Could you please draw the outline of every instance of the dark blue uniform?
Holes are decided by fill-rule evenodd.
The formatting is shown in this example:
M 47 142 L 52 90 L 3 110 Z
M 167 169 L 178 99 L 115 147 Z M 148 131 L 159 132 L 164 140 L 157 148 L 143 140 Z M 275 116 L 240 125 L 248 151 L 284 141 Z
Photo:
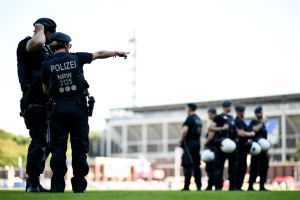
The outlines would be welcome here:
M 260 176 L 260 188 L 263 189 L 267 178 L 267 174 L 269 166 L 269 158 L 267 152 L 261 152 L 259 155 L 255 156 L 251 156 L 250 173 L 249 183 L 249 187 L 252 188 L 253 184 L 255 182 L 258 175 Z M 264 124 L 263 127 L 257 132 L 255 132 L 255 135 L 253 139 L 255 142 L 259 142 L 257 141 L 262 138 L 267 139 L 267 130 Z M 253 132 L 253 127 L 261 123 L 263 123 L 257 120 L 252 120 L 250 123 L 249 127 Z
M 237 147 L 236 151 L 237 159 L 237 168 L 236 181 L 236 185 L 235 185 L 237 190 L 241 190 L 246 172 L 247 168 L 247 156 L 251 147 L 252 142 L 252 138 L 242 137 L 237 136 Z M 247 132 L 250 132 L 250 130 L 244 120 L 238 117 L 236 117 L 234 121 L 235 124 L 235 128 L 238 129 L 243 130 Z
M 190 181 L 192 174 L 193 174 L 197 188 L 199 191 L 201 188 L 201 181 L 200 160 L 200 139 L 202 127 L 202 123 L 199 117 L 195 114 L 187 117 L 187 118 L 183 124 L 183 126 L 187 126 L 188 128 L 188 132 L 186 136 L 185 140 L 182 145 L 183 148 L 182 163 L 185 179 L 184 185 L 184 189 L 188 190 L 189 189 Z
M 76 53 L 74 54 L 61 52 L 63 53 L 57 53 L 50 59 L 43 63 L 42 82 L 48 86 L 49 90 L 49 95 L 56 103 L 54 111 L 51 118 L 51 151 L 52 155 L 51 162 L 51 168 L 53 172 L 51 183 L 51 191 L 58 192 L 63 192 L 65 188 L 65 184 L 64 177 L 67 171 L 66 160 L 66 155 L 68 135 L 70 132 L 70 138 L 72 149 L 72 156 L 73 178 L 71 179 L 73 191 L 76 192 L 83 192 L 87 186 L 87 182 L 84 177 L 88 174 L 89 169 L 87 161 L 86 161 L 89 148 L 89 140 L 88 135 L 89 131 L 87 102 L 84 94 L 88 87 L 88 85 L 84 78 L 83 71 L 83 65 L 92 61 L 92 53 Z
M 44 170 L 46 157 L 50 154 L 46 147 L 46 108 L 45 106 L 48 100 L 47 96 L 43 92 L 41 81 L 41 65 L 44 60 L 49 56 L 49 52 L 44 49 L 40 51 L 34 52 L 27 52 L 26 49 L 27 42 L 31 39 L 31 37 L 27 37 L 20 42 L 17 49 L 17 57 L 18 75 L 21 88 L 23 95 L 20 103 L 21 107 L 21 114 L 23 115 L 26 126 L 29 130 L 30 137 L 32 139 L 28 149 L 27 161 L 26 168 L 26 172 L 30 179 L 30 183 L 33 187 L 37 187 L 39 184 L 39 175 L 43 173 Z
M 226 124 L 230 126 L 229 130 L 219 131 L 220 132 L 215 132 L 214 138 L 214 142 L 216 146 L 215 153 L 215 158 L 214 162 L 213 173 L 215 189 L 218 190 L 222 190 L 223 186 L 223 177 L 224 165 L 227 158 L 229 162 L 228 173 L 230 186 L 229 190 L 233 190 L 235 189 L 234 182 L 235 184 L 236 170 L 236 156 L 235 152 L 228 154 L 224 153 L 220 148 L 220 145 L 222 141 L 226 138 L 235 139 L 235 137 L 233 133 L 233 118 L 231 115 L 222 113 L 222 114 L 217 115 L 214 120 L 213 120 L 217 127 L 222 127 Z

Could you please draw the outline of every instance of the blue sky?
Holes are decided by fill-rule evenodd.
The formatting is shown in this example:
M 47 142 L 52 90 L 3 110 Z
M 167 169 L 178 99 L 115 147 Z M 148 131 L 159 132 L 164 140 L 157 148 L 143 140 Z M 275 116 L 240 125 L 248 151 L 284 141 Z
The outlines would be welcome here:
M 135 27 L 137 40 L 137 106 L 247 97 L 293 93 L 300 92 L 299 82 L 300 48 L 300 1 L 293 0 L 231 0 L 225 1 L 217 0 L 213 1 L 191 0 L 154 0 L 150 1 L 122 0 L 48 1 L 29 0 L 25 1 L 17 0 L 6 1 L 2 0 L 0 8 L 1 46 L 0 51 L 2 72 L 0 76 L 1 101 L 0 108 L 0 128 L 20 134 L 27 134 L 21 118 L 18 117 L 20 93 L 16 70 L 16 57 L 15 52 L 18 42 L 26 36 L 32 34 L 33 28 L 32 24 L 37 18 L 46 16 L 54 19 L 58 25 L 57 30 L 71 35 L 73 42 L 72 51 L 82 51 L 93 52 L 99 50 L 133 50 L 128 41 L 132 36 Z M 131 104 L 131 78 L 130 69 L 132 65 L 132 58 L 125 60 L 112 58 L 105 60 L 98 60 L 91 64 L 85 66 L 86 77 L 91 86 L 90 91 L 96 98 L 95 115 L 91 120 L 91 130 L 100 129 L 104 127 L 103 119 L 109 116 L 109 108 L 126 107 Z

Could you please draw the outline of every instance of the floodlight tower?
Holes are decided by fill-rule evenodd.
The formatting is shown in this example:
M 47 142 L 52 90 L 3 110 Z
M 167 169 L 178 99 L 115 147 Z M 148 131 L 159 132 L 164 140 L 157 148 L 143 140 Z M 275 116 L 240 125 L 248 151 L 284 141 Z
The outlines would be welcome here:
M 136 48 L 137 44 L 136 37 L 136 32 L 134 27 L 133 32 L 133 37 L 129 40 L 129 44 L 132 45 L 132 50 L 131 54 L 132 58 L 132 67 L 130 69 L 132 76 L 131 84 L 132 88 L 132 93 L 131 97 L 132 101 L 132 105 L 130 106 L 135 107 L 136 105 L 136 59 L 137 61 Z

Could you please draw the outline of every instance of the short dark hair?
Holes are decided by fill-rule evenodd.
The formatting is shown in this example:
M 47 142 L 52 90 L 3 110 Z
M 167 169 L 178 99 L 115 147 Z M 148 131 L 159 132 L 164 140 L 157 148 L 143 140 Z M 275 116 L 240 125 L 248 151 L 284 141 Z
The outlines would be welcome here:
M 215 108 L 209 108 L 207 112 L 209 113 L 216 114 L 217 114 L 217 112 Z
M 187 107 L 193 111 L 195 111 L 197 109 L 197 105 L 194 103 L 189 103 L 188 102 Z
M 64 48 L 66 48 L 66 45 L 69 43 L 65 42 L 61 42 L 55 41 L 50 44 L 50 48 L 54 51 Z
M 223 106 L 221 107 L 230 107 L 232 104 L 232 102 L 228 100 L 224 100 L 226 101 L 223 101 L 221 105 Z
M 246 109 L 244 105 L 237 105 L 235 108 L 236 111 L 241 112 L 245 112 L 245 108 Z
M 256 107 L 254 111 L 256 113 L 254 114 L 262 113 L 263 109 L 262 106 L 257 106 L 259 107 Z

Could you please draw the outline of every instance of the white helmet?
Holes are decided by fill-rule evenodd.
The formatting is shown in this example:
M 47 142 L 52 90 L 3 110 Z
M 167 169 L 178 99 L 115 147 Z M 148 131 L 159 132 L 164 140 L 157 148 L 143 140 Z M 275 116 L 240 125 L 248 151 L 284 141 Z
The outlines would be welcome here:
M 206 163 L 212 162 L 215 158 L 215 156 L 214 152 L 209 149 L 204 150 L 201 154 L 201 159 Z
M 255 156 L 259 154 L 260 154 L 261 150 L 261 149 L 260 145 L 256 142 L 252 142 L 252 147 L 251 145 L 250 152 L 249 153 L 253 156 Z
M 261 149 L 262 152 L 266 152 L 267 151 L 271 148 L 271 144 L 270 143 L 267 139 L 263 138 L 262 138 L 258 140 L 258 144 L 260 145 Z
M 223 152 L 226 153 L 231 153 L 235 151 L 236 147 L 236 143 L 232 140 L 228 138 L 224 139 L 221 143 L 220 147 Z

